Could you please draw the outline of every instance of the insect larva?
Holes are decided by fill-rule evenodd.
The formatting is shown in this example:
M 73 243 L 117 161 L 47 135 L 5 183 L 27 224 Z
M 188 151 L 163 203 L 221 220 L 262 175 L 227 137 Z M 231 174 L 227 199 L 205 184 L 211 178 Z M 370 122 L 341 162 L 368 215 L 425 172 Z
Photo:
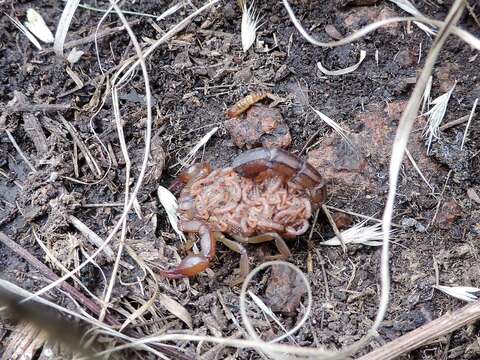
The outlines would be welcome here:
M 251 106 L 267 97 L 268 93 L 263 91 L 259 91 L 250 94 L 239 101 L 232 106 L 227 112 L 227 116 L 231 118 L 238 116 L 250 108 Z

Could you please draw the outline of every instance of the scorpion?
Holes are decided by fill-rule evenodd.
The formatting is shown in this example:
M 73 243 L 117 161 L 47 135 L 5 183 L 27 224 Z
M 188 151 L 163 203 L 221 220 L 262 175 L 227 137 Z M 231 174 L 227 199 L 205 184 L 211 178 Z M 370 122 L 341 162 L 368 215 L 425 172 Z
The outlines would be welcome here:
M 240 276 L 234 284 L 241 282 L 249 272 L 249 260 L 244 244 L 261 243 L 273 240 L 280 254 L 268 257 L 270 259 L 286 259 L 292 255 L 284 239 L 290 239 L 303 234 L 308 230 L 313 208 L 320 206 L 326 200 L 326 184 L 316 169 L 306 161 L 280 148 L 256 148 L 237 155 L 230 167 L 213 169 L 208 162 L 194 164 L 183 172 L 176 180 L 176 184 L 183 187 L 178 200 L 179 229 L 190 235 L 198 234 L 200 245 L 200 253 L 186 256 L 174 269 L 161 271 L 163 275 L 169 278 L 192 277 L 208 268 L 215 255 L 217 240 L 232 250 L 240 254 Z

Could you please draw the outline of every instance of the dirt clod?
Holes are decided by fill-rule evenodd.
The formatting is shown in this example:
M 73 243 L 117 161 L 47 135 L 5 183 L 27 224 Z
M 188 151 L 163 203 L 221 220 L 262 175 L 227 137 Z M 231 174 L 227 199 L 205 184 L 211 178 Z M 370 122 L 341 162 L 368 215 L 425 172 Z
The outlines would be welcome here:
M 343 213 L 338 212 L 333 214 L 333 218 L 336 225 L 339 230 L 343 230 L 346 229 L 352 225 L 353 221 L 352 217 L 350 215 Z
M 300 276 L 294 271 L 288 267 L 285 266 L 273 265 L 272 270 L 266 290 L 265 299 L 267 304 L 275 312 L 280 312 L 289 315 L 294 315 L 299 305 L 302 298 L 306 292 L 306 289 Z
M 250 148 L 258 146 L 262 146 L 270 148 L 275 147 L 285 148 L 289 146 L 291 142 L 291 137 L 290 132 L 279 110 L 258 104 L 253 106 L 246 112 L 246 116 L 242 116 L 229 119 L 225 121 L 225 126 L 232 137 L 235 144 L 241 148 L 245 147 Z
M 443 203 L 437 216 L 436 221 L 437 225 L 442 229 L 446 230 L 450 229 L 453 223 L 459 218 L 461 214 L 461 210 L 458 204 L 453 200 L 448 200 Z

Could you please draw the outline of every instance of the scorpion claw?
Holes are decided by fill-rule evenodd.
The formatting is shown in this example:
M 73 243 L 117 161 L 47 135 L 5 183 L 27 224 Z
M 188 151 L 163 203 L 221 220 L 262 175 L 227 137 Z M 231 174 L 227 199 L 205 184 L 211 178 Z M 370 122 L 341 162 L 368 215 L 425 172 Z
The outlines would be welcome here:
M 208 175 L 212 170 L 212 169 L 209 163 L 198 163 L 189 167 L 182 172 L 174 181 L 169 188 L 172 192 L 176 192 L 184 187 L 189 183 L 201 177 Z
M 180 229 L 189 233 L 198 233 L 200 240 L 200 244 L 201 250 L 199 254 L 191 255 L 184 258 L 174 269 L 170 270 L 161 271 L 161 274 L 166 277 L 175 279 L 194 276 L 208 268 L 211 260 L 214 257 L 216 248 L 216 238 L 214 233 L 209 229 L 207 225 L 200 221 L 190 220 L 192 221 L 181 221 L 179 224 Z
M 161 274 L 167 278 L 176 279 L 193 276 L 203 271 L 208 267 L 210 262 L 207 258 L 202 255 L 190 255 L 183 259 L 177 267 L 171 270 L 161 271 Z

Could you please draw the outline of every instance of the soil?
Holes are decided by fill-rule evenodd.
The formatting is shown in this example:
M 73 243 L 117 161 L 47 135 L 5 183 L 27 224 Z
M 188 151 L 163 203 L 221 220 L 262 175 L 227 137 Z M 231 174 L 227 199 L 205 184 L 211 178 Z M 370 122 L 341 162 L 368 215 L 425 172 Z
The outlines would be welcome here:
M 293 137 L 289 150 L 309 159 L 330 182 L 328 205 L 381 219 L 388 183 L 388 167 L 392 141 L 403 108 L 433 40 L 413 24 L 395 24 L 374 32 L 352 44 L 335 48 L 318 48 L 306 42 L 295 29 L 280 1 L 255 2 L 263 21 L 254 47 L 244 54 L 240 38 L 240 12 L 235 1 L 227 1 L 199 16 L 168 44 L 158 47 L 147 60 L 154 108 L 152 151 L 145 180 L 137 199 L 142 217 L 133 211 L 128 217 L 127 245 L 132 251 L 124 251 L 111 314 L 120 321 L 149 298 L 153 280 L 145 276 L 132 253 L 155 271 L 176 264 L 186 253 L 185 245 L 176 237 L 156 196 L 157 185 L 169 186 L 179 171 L 182 160 L 201 137 L 216 126 L 220 127 L 196 158 L 210 161 L 214 167 L 227 166 L 239 152 L 224 125 L 226 109 L 253 91 L 267 91 L 286 99 L 277 105 Z M 64 272 L 48 259 L 33 235 L 33 231 L 55 257 L 70 270 L 96 249 L 69 221 L 71 214 L 104 239 L 121 215 L 125 185 L 125 167 L 113 115 L 111 95 L 99 106 L 114 68 L 136 53 L 125 30 L 99 39 L 98 48 L 103 76 L 91 41 L 76 47 L 84 53 L 75 65 L 55 56 L 49 47 L 39 52 L 15 27 L 5 15 L 0 20 L 0 101 L 3 105 L 0 130 L 0 231 L 60 275 Z M 419 118 L 409 145 L 410 152 L 432 188 L 428 187 L 407 158 L 402 169 L 395 208 L 396 231 L 391 249 L 392 292 L 388 313 L 376 340 L 356 355 L 361 355 L 465 304 L 434 289 L 437 270 L 440 285 L 480 287 L 480 205 L 472 194 L 480 194 L 480 122 L 472 120 L 465 146 L 460 149 L 466 123 L 445 129 L 428 152 L 422 132 L 426 119 Z M 320 215 L 310 242 L 307 235 L 289 242 L 294 257 L 288 259 L 306 273 L 312 285 L 314 304 L 309 322 L 293 337 L 297 345 L 341 348 L 359 339 L 370 328 L 378 306 L 380 248 L 349 245 L 346 253 L 335 247 L 321 247 L 318 242 L 335 236 L 324 215 Z M 229 286 L 238 268 L 239 255 L 220 245 L 210 270 L 188 281 L 169 281 L 157 275 L 160 291 L 183 305 L 191 317 L 195 333 L 227 337 L 240 335 L 230 313 L 240 322 L 238 287 Z M 478 53 L 456 37 L 450 36 L 433 73 L 432 98 L 442 95 L 457 81 L 443 124 L 468 115 L 480 92 Z M 356 6 L 358 2 L 314 1 L 297 0 L 293 5 L 305 28 L 321 41 L 333 41 L 329 34 L 346 35 L 376 19 L 405 14 L 388 1 L 367 2 L 365 6 Z M 143 155 L 146 112 L 143 80 L 139 71 L 119 93 L 124 132 L 132 165 L 132 177 L 136 180 Z M 405 355 L 403 359 L 479 359 L 479 326 L 473 324 Z M 37 269 L 0 242 L 0 276 L 34 292 L 49 283 Z M 155 308 L 127 327 L 138 337 L 189 328 L 157 299 Z M 189 6 L 160 21 L 137 15 L 127 15 L 140 42 L 145 45 L 192 12 Z M 33 7 L 42 15 L 50 29 L 55 29 L 65 3 L 51 0 L 41 2 L 2 2 L 2 11 L 23 20 L 27 9 Z M 88 289 L 99 297 L 104 287 L 103 275 L 110 277 L 113 261 L 101 254 L 94 265 L 87 265 L 78 276 Z M 102 15 L 98 12 L 78 8 L 66 40 L 82 39 L 93 32 Z M 6 108 L 16 91 L 24 95 L 29 104 L 67 104 L 70 109 L 59 111 L 18 111 Z M 269 294 L 282 297 L 282 292 L 271 290 L 274 279 L 268 270 L 255 278 L 251 289 L 267 303 Z M 416 1 L 417 9 L 432 18 L 444 19 L 452 1 Z M 312 111 L 311 106 L 338 122 L 347 132 L 357 150 L 356 154 Z M 158 15 L 169 6 L 164 0 L 125 3 L 122 9 Z M 361 48 L 368 55 L 357 71 L 341 76 L 326 76 L 317 69 L 319 60 L 326 69 L 341 69 L 357 62 Z M 290 328 L 302 317 L 304 306 L 287 304 L 289 312 L 275 312 L 286 328 Z M 252 267 L 261 263 L 265 255 L 276 253 L 273 244 L 247 246 Z M 266 340 L 282 331 L 268 322 L 251 306 L 257 329 Z M 217 358 L 259 359 L 252 350 L 224 348 Z M 480 37 L 480 27 L 468 12 L 460 20 L 461 27 Z M 15 332 L 15 324 L 7 321 L 0 328 L 1 341 L 7 345 Z M 70 127 L 90 152 L 98 167 L 91 166 L 74 140 Z M 37 171 L 32 171 L 13 146 L 4 130 L 8 130 Z M 73 307 L 70 300 L 55 290 L 48 297 L 65 306 Z M 103 28 L 122 25 L 116 15 L 107 16 Z M 93 134 L 92 127 L 115 158 L 109 168 L 108 154 Z M 195 358 L 197 343 L 182 344 L 187 354 Z M 284 283 L 284 296 L 299 300 Z M 79 90 L 67 69 L 83 81 Z M 98 1 L 95 6 L 106 9 L 108 2 Z M 32 129 L 32 123 L 40 125 L 40 135 Z M 204 344 L 199 351 L 205 351 L 212 345 Z M 111 246 L 118 249 L 118 237 Z M 363 219 L 352 216 L 356 224 Z

